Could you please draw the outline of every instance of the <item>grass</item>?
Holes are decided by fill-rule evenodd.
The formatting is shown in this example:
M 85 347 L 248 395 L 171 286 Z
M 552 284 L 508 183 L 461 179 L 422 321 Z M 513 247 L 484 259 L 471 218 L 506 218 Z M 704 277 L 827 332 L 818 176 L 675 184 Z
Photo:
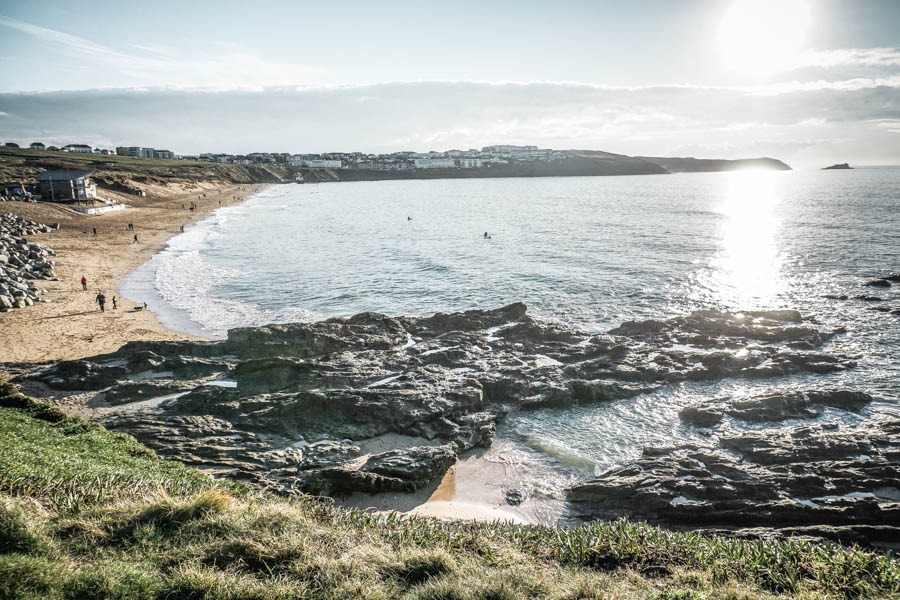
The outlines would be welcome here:
M 10 148 L 0 146 L 0 183 L 33 180 L 38 172 L 48 169 L 81 169 L 94 171 L 95 176 L 102 179 L 119 180 L 125 178 L 140 181 L 206 180 L 239 183 L 269 182 L 278 180 L 275 171 L 284 176 L 287 172 L 285 166 L 267 165 L 240 165 L 168 159 L 149 159 L 112 155 L 85 154 Z
M 563 529 L 495 523 L 447 523 L 426 518 L 345 510 L 309 497 L 281 498 L 213 480 L 194 470 L 158 458 L 131 438 L 70 417 L 0 386 L 0 598 L 296 599 L 301 598 L 339 598 L 443 600 L 626 598 L 688 599 L 835 598 L 888 598 L 900 596 L 900 565 L 894 556 L 861 549 L 798 541 L 756 542 L 704 535 L 668 532 L 646 524 L 620 521 Z

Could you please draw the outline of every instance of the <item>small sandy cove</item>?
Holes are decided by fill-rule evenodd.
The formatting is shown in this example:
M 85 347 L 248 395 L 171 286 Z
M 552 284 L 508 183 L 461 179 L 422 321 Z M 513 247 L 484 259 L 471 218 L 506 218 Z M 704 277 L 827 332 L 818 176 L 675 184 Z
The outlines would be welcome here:
M 113 351 L 132 340 L 181 340 L 191 337 L 164 329 L 151 311 L 133 311 L 135 304 L 121 298 L 118 287 L 124 277 L 164 248 L 167 240 L 195 221 L 223 206 L 239 202 L 265 186 L 258 185 L 219 185 L 196 183 L 146 187 L 147 197 L 139 197 L 103 191 L 100 196 L 127 204 L 127 209 L 94 216 L 85 215 L 63 205 L 48 203 L 0 202 L 0 213 L 13 213 L 43 224 L 60 223 L 59 231 L 28 237 L 29 241 L 48 247 L 58 253 L 53 259 L 58 281 L 34 281 L 35 286 L 48 292 L 40 297 L 48 300 L 26 308 L 0 313 L 0 363 L 33 362 L 80 358 Z M 105 312 L 101 312 L 96 301 L 97 291 L 103 291 L 107 300 Z M 112 296 L 117 297 L 118 309 L 112 310 Z M 82 290 L 81 277 L 87 278 L 87 290 Z M 197 208 L 190 211 L 192 201 Z

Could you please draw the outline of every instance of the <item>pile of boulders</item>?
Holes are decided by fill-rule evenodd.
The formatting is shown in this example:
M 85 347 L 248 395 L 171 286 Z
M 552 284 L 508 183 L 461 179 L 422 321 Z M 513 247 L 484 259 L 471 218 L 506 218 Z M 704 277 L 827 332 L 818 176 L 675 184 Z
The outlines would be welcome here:
M 30 280 L 57 280 L 54 270 L 54 263 L 46 257 L 56 255 L 53 251 L 34 243 L 29 243 L 24 236 L 55 231 L 59 226 L 47 226 L 25 219 L 13 214 L 0 214 L 0 311 L 29 306 L 40 300 L 40 293 Z

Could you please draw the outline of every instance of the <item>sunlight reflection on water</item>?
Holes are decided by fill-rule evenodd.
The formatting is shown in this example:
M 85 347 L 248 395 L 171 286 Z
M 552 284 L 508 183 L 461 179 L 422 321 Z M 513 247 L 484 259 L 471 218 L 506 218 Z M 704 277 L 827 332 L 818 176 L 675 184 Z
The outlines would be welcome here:
M 724 181 L 721 202 L 712 209 L 721 219 L 717 233 L 719 237 L 717 251 L 710 257 L 708 269 L 698 274 L 701 292 L 711 304 L 742 309 L 771 306 L 784 287 L 782 271 L 783 256 L 777 240 L 781 222 L 777 212 L 782 199 L 777 173 L 758 171 L 731 172 Z

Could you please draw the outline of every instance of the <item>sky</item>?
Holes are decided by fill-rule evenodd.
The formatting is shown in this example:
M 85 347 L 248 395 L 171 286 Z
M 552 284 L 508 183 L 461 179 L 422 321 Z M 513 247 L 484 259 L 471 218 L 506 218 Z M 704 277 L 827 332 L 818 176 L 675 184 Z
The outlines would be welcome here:
M 185 154 L 208 152 L 395 152 L 477 148 L 492 144 L 529 144 L 560 149 L 594 149 L 633 155 L 729 158 L 772 156 L 804 169 L 845 161 L 857 165 L 900 164 L 900 0 L 762 0 L 424 1 L 262 2 L 157 0 L 153 2 L 6 0 L 0 5 L 0 142 L 148 146 Z

